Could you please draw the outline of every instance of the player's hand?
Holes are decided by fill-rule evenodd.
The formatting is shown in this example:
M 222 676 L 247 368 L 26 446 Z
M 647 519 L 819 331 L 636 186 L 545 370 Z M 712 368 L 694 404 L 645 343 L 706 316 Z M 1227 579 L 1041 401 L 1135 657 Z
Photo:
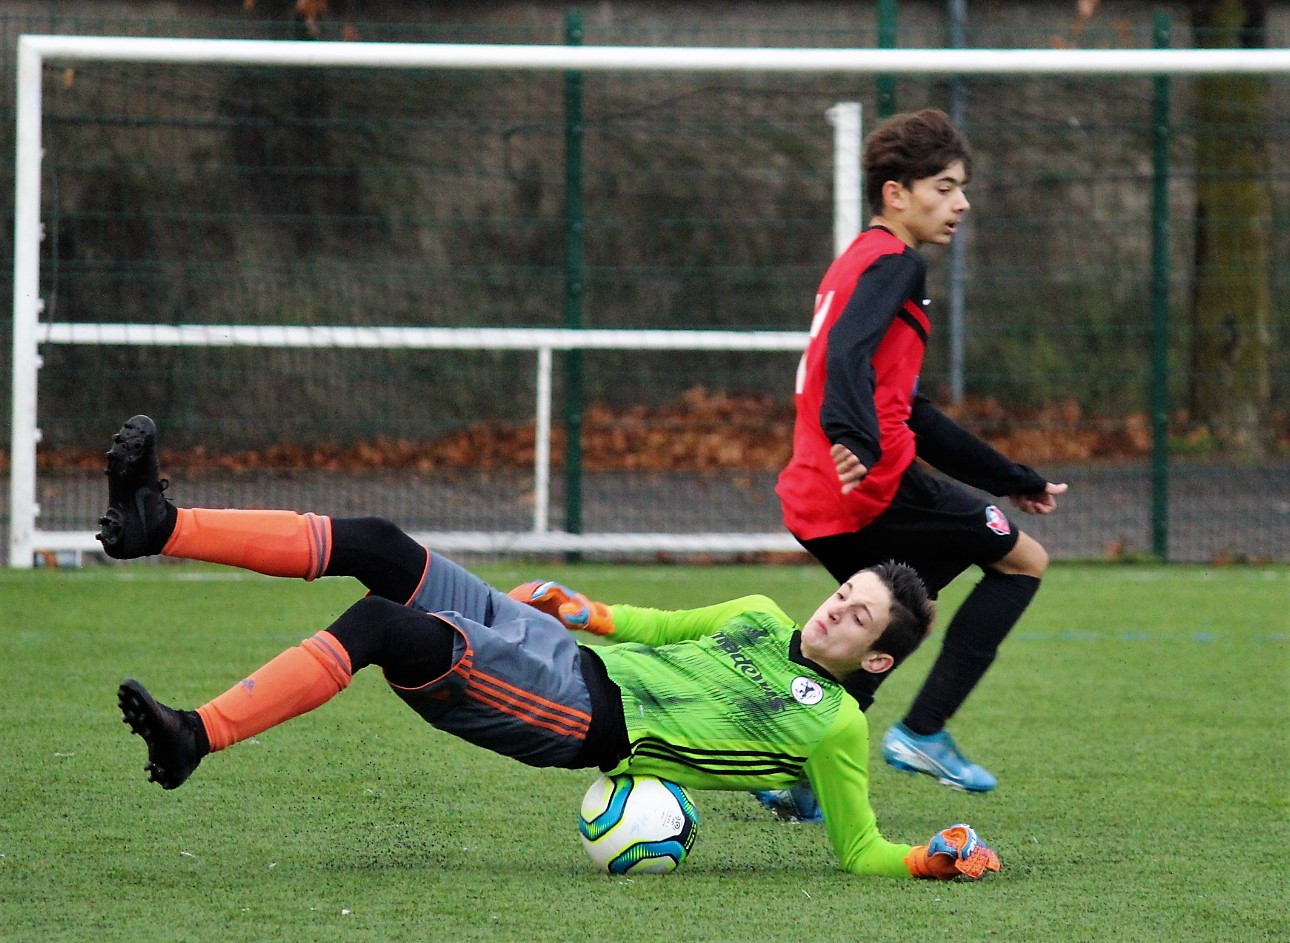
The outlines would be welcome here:
M 553 581 L 531 581 L 509 590 L 508 597 L 532 606 L 547 614 L 556 618 L 570 631 L 585 631 L 602 636 L 611 634 L 614 630 L 613 620 L 609 607 Z
M 998 855 L 982 841 L 971 827 L 965 824 L 958 824 L 937 833 L 927 845 L 915 847 L 903 860 L 914 877 L 941 880 L 978 880 L 988 872 L 999 872 L 1001 867 Z
M 841 493 L 846 494 L 858 487 L 867 474 L 869 469 L 845 446 L 840 444 L 833 444 L 830 451 L 839 479 L 842 484 Z
M 1055 497 L 1064 493 L 1068 490 L 1068 485 L 1064 483 L 1047 483 L 1044 491 L 1030 494 L 1022 494 L 1010 496 L 1012 501 L 1022 512 L 1033 514 L 1048 514 L 1056 509 Z

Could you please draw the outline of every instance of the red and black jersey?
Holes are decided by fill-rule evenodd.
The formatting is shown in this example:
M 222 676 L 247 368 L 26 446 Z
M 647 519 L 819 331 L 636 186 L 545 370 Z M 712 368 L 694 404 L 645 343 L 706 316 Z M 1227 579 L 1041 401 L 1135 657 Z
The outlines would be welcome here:
M 916 452 L 915 438 L 908 422 L 931 326 L 925 311 L 925 263 L 922 256 L 883 227 L 864 230 L 827 271 L 818 290 L 810 341 L 798 368 L 793 456 L 776 485 L 787 528 L 803 540 L 861 529 L 887 508 Z M 843 496 L 830 449 L 833 443 L 845 444 L 870 471 L 859 487 Z
M 859 531 L 890 506 L 905 472 L 917 455 L 958 480 L 996 495 L 1042 492 L 1047 481 L 1031 468 L 1013 462 L 947 417 L 916 391 L 931 328 L 925 295 L 926 265 L 921 255 L 881 226 L 865 230 L 829 268 L 819 287 L 809 343 L 797 370 L 793 456 L 776 484 L 786 527 L 796 536 L 805 540 Z M 870 470 L 859 486 L 844 496 L 830 451 L 833 443 L 844 445 Z

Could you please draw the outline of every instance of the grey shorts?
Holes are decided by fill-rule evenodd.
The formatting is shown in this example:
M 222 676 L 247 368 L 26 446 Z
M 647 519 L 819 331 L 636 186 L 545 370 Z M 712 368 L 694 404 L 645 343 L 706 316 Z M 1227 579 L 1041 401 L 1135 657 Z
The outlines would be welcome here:
M 425 611 L 455 629 L 453 667 L 441 677 L 412 689 L 390 684 L 397 695 L 432 725 L 475 744 L 534 766 L 565 766 L 576 756 L 586 740 L 591 721 L 591 698 L 582 673 L 580 649 L 570 632 L 557 620 L 512 599 L 448 559 L 431 552 L 427 572 L 409 606 Z

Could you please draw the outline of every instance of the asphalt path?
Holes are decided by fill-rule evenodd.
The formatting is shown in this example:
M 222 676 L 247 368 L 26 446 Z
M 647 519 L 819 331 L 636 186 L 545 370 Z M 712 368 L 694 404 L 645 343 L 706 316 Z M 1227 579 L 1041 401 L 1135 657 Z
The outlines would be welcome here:
M 389 517 L 409 531 L 531 530 L 533 523 L 533 476 L 514 472 L 442 472 L 434 475 L 381 471 L 356 476 L 327 471 L 255 473 L 204 472 L 174 477 L 170 495 L 186 506 L 288 508 L 344 516 L 375 514 Z M 1290 458 L 1240 464 L 1203 460 L 1175 461 L 1168 474 L 1168 560 L 1179 562 L 1290 562 Z M 583 473 L 583 530 L 587 532 L 782 532 L 772 473 Z M 1070 484 L 1055 513 L 1042 517 L 1021 514 L 1005 500 L 998 503 L 1018 525 L 1043 543 L 1054 560 L 1129 559 L 1152 552 L 1152 475 L 1148 463 L 1115 463 L 1043 469 L 1052 479 Z M 43 473 L 39 482 L 42 530 L 94 530 L 105 499 L 105 480 L 92 472 Z M 555 527 L 563 526 L 564 480 L 558 470 L 553 478 L 550 519 Z M 0 476 L 0 540 L 8 541 L 8 480 Z

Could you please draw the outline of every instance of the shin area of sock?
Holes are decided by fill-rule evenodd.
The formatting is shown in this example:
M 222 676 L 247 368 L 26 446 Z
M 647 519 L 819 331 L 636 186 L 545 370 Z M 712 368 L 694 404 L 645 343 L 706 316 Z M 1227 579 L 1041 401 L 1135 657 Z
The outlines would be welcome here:
M 236 685 L 198 709 L 212 752 L 249 738 L 322 705 L 348 686 L 352 678 L 348 655 L 342 645 L 324 630 L 299 645 L 286 650 Z
M 179 508 L 174 531 L 162 551 L 167 556 L 224 564 L 273 576 L 301 578 L 311 580 L 321 576 L 326 568 L 331 547 L 331 520 L 325 516 L 278 510 L 203 509 Z

